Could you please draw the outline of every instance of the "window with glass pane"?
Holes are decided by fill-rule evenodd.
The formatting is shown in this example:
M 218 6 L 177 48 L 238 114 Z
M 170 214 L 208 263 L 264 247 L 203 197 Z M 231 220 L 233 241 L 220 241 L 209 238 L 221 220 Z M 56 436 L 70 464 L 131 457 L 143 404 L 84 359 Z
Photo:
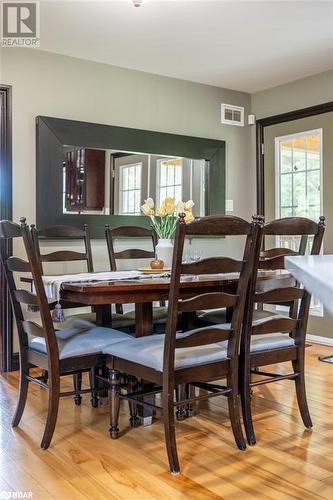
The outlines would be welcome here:
M 317 130 L 275 139 L 276 140 L 277 154 L 277 210 L 276 216 L 281 218 L 290 216 L 305 217 L 318 221 L 321 211 L 322 202 L 321 197 L 321 130 Z M 298 251 L 300 241 L 300 237 L 289 237 L 278 237 L 277 245 L 283 247 Z M 321 314 L 322 310 L 320 303 L 316 299 L 312 299 L 311 307 L 312 313 Z M 306 252 L 309 253 L 312 243 L 312 237 L 309 237 Z
M 321 135 L 320 131 L 310 131 L 312 132 L 277 139 L 279 164 L 278 167 L 278 186 L 279 190 L 278 205 L 278 212 L 277 216 L 281 217 L 294 216 L 303 216 L 316 220 L 320 217 L 321 197 Z
M 157 161 L 158 168 L 157 177 L 157 201 L 159 205 L 166 197 L 170 197 L 175 198 L 177 202 L 182 199 L 182 182 L 183 158 L 165 158 Z
M 140 215 L 141 195 L 142 169 L 142 163 L 135 163 L 137 164 L 124 165 L 120 167 L 120 190 L 119 213 L 125 215 Z

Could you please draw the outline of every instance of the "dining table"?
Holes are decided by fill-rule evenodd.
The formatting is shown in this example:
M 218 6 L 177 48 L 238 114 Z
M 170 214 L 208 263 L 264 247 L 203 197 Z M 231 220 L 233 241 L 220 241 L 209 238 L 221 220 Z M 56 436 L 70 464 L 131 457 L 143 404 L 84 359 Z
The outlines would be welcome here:
M 304 256 L 285 256 L 285 267 L 299 282 L 303 284 L 304 288 L 323 304 L 327 312 L 333 317 L 333 255 L 308 255 Z M 333 354 L 327 356 L 321 357 L 318 359 L 333 364 Z
M 98 325 L 112 325 L 111 304 L 135 304 L 135 338 L 153 334 L 153 302 L 168 299 L 170 283 L 170 276 L 156 277 L 149 275 L 126 280 L 120 280 L 88 282 L 64 282 L 61 287 L 60 298 L 65 301 L 95 307 Z M 234 291 L 238 283 L 238 273 L 230 273 L 226 274 L 202 275 L 185 275 L 181 277 L 180 288 L 180 298 L 183 299 L 210 292 L 219 291 Z M 259 272 L 258 280 L 267 280 L 285 278 L 285 275 L 278 275 L 270 271 Z

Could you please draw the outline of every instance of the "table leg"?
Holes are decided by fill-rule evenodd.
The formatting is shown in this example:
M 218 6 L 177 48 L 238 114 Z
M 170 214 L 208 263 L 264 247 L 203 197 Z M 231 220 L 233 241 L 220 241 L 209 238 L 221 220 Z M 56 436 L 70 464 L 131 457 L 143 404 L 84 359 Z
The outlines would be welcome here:
M 135 337 L 140 337 L 154 334 L 153 333 L 153 317 L 152 302 L 147 302 L 143 303 L 135 303 Z
M 135 303 L 135 337 L 141 337 L 153 334 L 153 321 L 152 302 L 146 303 Z M 145 426 L 151 425 L 152 421 L 153 413 L 153 409 L 145 407 L 138 405 L 138 413 L 142 423 Z M 148 389 L 152 387 L 151 382 L 143 380 L 141 381 L 142 389 Z M 154 396 L 147 396 L 144 400 L 149 403 L 154 403 Z
M 96 305 L 96 324 L 99 326 L 110 326 L 112 321 L 112 317 L 111 306 L 110 304 L 102 304 L 100 305 Z

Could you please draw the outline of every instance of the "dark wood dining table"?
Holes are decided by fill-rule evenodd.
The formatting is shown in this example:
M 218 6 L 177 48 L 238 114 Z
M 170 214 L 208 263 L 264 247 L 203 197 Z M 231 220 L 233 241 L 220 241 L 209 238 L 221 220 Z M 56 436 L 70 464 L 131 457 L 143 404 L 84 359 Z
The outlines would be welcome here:
M 166 277 L 160 278 L 147 277 L 127 280 L 79 283 L 63 283 L 61 293 L 61 299 L 68 301 L 96 307 L 98 325 L 111 325 L 111 304 L 135 304 L 135 336 L 139 337 L 153 334 L 153 322 L 152 305 L 154 301 L 168 300 L 170 278 Z M 180 297 L 186 298 L 203 293 L 214 291 L 230 291 L 236 287 L 238 282 L 238 273 L 227 274 L 192 276 L 185 276 L 181 278 Z M 274 272 L 260 272 L 259 280 L 280 278 Z

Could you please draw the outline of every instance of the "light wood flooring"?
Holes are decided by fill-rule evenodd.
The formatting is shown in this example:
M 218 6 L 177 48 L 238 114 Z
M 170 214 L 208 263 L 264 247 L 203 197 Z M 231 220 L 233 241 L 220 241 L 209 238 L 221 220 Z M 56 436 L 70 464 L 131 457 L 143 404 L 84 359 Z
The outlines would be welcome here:
M 333 365 L 319 362 L 317 356 L 332 353 L 333 348 L 313 345 L 307 349 L 307 384 L 309 404 L 314 424 L 312 432 L 305 430 L 298 414 L 293 383 L 286 381 L 256 388 L 253 400 L 257 445 L 242 452 L 236 449 L 231 431 L 225 398 L 218 398 L 202 404 L 199 415 L 177 424 L 177 440 L 182 474 L 176 478 L 169 474 L 165 450 L 162 422 L 157 420 L 151 427 L 129 429 L 127 403 L 122 403 L 120 425 L 122 433 L 118 440 L 111 442 L 108 432 L 108 407 L 90 408 L 89 395 L 84 395 L 82 407 L 76 407 L 70 397 L 60 402 L 59 418 L 51 447 L 46 451 L 39 449 L 39 443 L 42 435 L 47 402 L 46 392 L 31 384 L 26 410 L 19 428 L 13 430 L 10 423 L 16 403 L 18 379 L 18 373 L 3 374 L 0 378 L 0 491 L 13 491 L 32 492 L 33 500 L 46 499 L 186 499 L 296 499 L 333 498 Z M 71 379 L 66 379 L 65 385 L 71 384 Z M 288 370 L 287 366 L 279 370 Z

